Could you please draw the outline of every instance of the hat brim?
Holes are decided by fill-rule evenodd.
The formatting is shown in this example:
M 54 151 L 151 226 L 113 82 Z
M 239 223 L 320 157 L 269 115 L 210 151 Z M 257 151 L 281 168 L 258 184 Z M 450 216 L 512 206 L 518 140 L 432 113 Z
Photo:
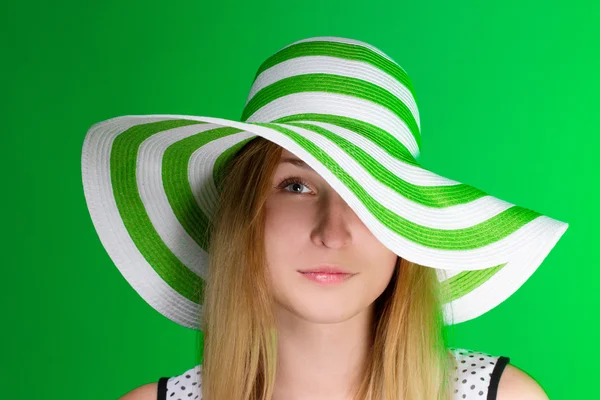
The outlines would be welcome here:
M 393 154 L 359 130 L 314 120 L 261 123 L 247 123 L 218 118 L 167 114 L 116 117 L 93 125 L 88 131 L 83 145 L 82 172 L 85 197 L 93 223 L 106 250 L 127 281 L 153 307 L 166 317 L 186 327 L 202 329 L 199 325 L 202 307 L 197 301 L 199 279 L 204 279 L 207 262 L 206 232 L 217 203 L 216 174 L 226 161 L 249 140 L 261 136 L 281 146 L 303 160 L 332 186 L 379 241 L 400 257 L 427 267 L 435 268 L 447 300 L 444 305 L 445 323 L 455 324 L 472 319 L 492 309 L 513 294 L 536 270 L 567 229 L 568 224 L 491 196 L 476 188 L 438 175 L 422 167 L 406 153 Z

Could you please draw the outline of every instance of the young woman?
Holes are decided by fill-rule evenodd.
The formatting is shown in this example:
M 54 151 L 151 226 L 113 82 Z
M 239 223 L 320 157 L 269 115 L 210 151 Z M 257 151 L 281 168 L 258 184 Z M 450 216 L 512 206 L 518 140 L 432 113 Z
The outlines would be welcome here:
M 548 399 L 539 385 L 520 369 L 508 364 L 509 358 L 466 349 L 447 348 L 443 325 L 471 319 L 488 311 L 514 292 L 534 271 L 567 228 L 566 224 L 502 201 L 469 186 L 436 175 L 417 164 L 420 126 L 410 83 L 392 59 L 366 43 L 340 38 L 313 38 L 291 44 L 267 60 L 259 69 L 242 118 L 245 123 L 206 117 L 168 116 L 120 117 L 92 126 L 84 145 L 83 171 L 87 202 L 100 237 L 126 278 L 151 305 L 175 322 L 204 331 L 202 363 L 180 374 L 133 390 L 121 399 L 238 399 L 243 400 L 348 399 Z

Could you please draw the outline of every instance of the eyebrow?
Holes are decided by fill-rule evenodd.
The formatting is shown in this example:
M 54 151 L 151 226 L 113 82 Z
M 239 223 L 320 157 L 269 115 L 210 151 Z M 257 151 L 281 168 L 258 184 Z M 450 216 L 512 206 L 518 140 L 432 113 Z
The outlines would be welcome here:
M 311 170 L 312 168 L 305 163 L 304 161 L 297 158 L 283 158 L 280 160 L 280 164 L 287 163 L 289 163 L 303 169 Z

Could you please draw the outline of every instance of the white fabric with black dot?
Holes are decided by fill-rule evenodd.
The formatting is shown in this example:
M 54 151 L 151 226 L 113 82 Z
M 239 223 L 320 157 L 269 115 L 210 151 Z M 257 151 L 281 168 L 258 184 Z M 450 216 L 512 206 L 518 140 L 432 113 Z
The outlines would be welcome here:
M 171 400 L 185 399 L 198 400 L 202 400 L 201 389 L 201 371 L 202 365 L 198 365 L 193 368 L 188 370 L 180 375 L 168 378 L 166 377 L 160 378 L 158 386 L 158 400 L 170 399 Z
M 453 377 L 454 395 L 454 399 L 475 399 L 496 400 L 498 384 L 501 374 L 511 358 L 503 356 L 495 356 L 485 353 L 462 348 L 450 348 L 455 357 L 456 363 Z
M 501 356 L 495 356 L 485 353 L 462 348 L 449 348 L 456 359 L 455 368 L 452 374 L 452 382 L 454 395 L 452 399 L 469 399 L 496 400 L 497 388 L 500 377 L 506 365 L 510 361 L 509 357 Z M 197 365 L 182 374 L 168 378 L 164 377 L 159 379 L 157 400 L 202 400 L 201 387 L 201 365 Z

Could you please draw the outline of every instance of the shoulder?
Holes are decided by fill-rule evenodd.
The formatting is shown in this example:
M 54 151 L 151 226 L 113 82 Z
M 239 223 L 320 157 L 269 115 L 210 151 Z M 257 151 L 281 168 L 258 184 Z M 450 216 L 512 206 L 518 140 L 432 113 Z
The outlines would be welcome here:
M 548 400 L 548 397 L 540 385 L 535 380 L 522 370 L 511 364 L 507 364 L 499 380 L 497 396 L 497 400 Z
M 121 400 L 157 400 L 158 382 L 150 383 L 141 386 L 131 391 L 118 399 Z

